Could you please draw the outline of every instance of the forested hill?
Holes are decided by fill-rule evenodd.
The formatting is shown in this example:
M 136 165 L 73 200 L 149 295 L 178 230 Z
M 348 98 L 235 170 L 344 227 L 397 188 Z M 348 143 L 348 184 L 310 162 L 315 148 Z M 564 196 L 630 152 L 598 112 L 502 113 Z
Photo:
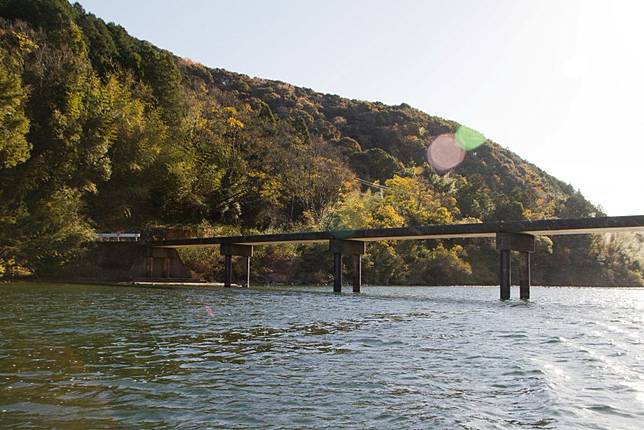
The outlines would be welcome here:
M 438 136 L 473 132 L 455 122 L 429 115 L 404 104 L 397 106 L 348 99 L 286 84 L 206 67 L 129 36 L 121 26 L 106 22 L 63 0 L 0 0 L 0 276 L 68 274 L 97 231 L 142 229 L 171 232 L 179 228 L 197 234 L 355 228 L 523 219 L 594 216 L 601 212 L 571 187 L 491 141 L 471 146 L 458 166 L 438 171 L 428 162 L 427 148 Z M 385 243 L 370 245 L 364 277 L 370 283 L 496 283 L 495 251 L 489 242 L 426 241 L 414 243 Z M 534 272 L 536 283 L 569 283 L 603 285 L 643 285 L 640 236 L 541 238 Z M 328 254 L 322 246 L 268 248 L 258 254 L 257 278 L 321 283 L 328 280 Z M 212 277 L 217 256 L 206 250 L 183 254 L 198 276 Z

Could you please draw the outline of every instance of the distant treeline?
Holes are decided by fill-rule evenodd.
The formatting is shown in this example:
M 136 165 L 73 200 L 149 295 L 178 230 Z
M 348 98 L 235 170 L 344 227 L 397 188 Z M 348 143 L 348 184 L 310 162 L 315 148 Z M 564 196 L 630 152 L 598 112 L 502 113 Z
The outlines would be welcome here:
M 76 262 L 97 232 L 163 228 L 206 234 L 408 226 L 430 224 L 602 215 L 579 192 L 491 141 L 468 153 L 464 162 L 450 172 L 438 172 L 427 164 L 425 150 L 434 137 L 455 131 L 459 124 L 423 113 L 405 104 L 396 106 L 346 99 L 279 82 L 253 78 L 219 69 L 211 69 L 129 36 L 121 26 L 106 22 L 63 0 L 0 0 L 0 276 L 73 276 Z M 491 241 L 442 241 L 371 243 L 364 266 L 364 281 L 373 284 L 475 284 L 496 282 L 497 254 Z M 534 261 L 535 284 L 643 285 L 642 238 L 636 235 L 540 238 Z M 284 246 L 261 249 L 254 265 L 256 279 L 299 282 L 327 282 L 331 260 L 324 246 Z M 200 277 L 213 278 L 220 266 L 216 249 L 185 251 L 183 257 Z

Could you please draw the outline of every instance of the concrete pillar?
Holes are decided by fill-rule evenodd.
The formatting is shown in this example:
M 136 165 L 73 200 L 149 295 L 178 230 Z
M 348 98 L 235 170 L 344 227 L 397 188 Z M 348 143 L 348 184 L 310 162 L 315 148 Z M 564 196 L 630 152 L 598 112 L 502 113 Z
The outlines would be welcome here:
M 250 278 L 250 258 L 253 254 L 253 245 L 226 243 L 220 245 L 220 253 L 225 256 L 225 272 L 224 287 L 232 287 L 232 256 L 241 256 L 245 258 L 245 283 L 248 287 Z
M 520 299 L 524 300 L 528 300 L 530 297 L 531 271 L 530 262 L 530 253 L 526 252 L 522 252 L 521 255 L 520 280 Z
M 499 274 L 500 282 L 500 300 L 509 300 L 511 293 L 511 250 L 500 250 L 500 270 Z
M 360 293 L 361 289 L 361 255 L 352 255 L 352 260 L 353 266 L 352 275 L 353 293 Z
M 366 246 L 363 241 L 341 240 L 334 239 L 329 242 L 329 247 L 334 256 L 334 292 L 341 292 L 342 284 L 342 255 L 346 254 L 352 256 L 353 268 L 353 292 L 360 292 L 361 280 L 361 265 L 360 256 L 365 253 Z
M 500 294 L 501 301 L 510 299 L 511 275 L 511 251 L 517 251 L 521 253 L 523 257 L 521 273 L 521 299 L 526 293 L 529 297 L 530 272 L 529 271 L 530 259 L 529 254 L 535 251 L 534 236 L 522 233 L 498 232 L 496 235 L 496 247 L 500 254 L 500 268 L 499 272 Z
M 224 287 L 228 288 L 232 286 L 232 255 L 225 255 L 225 261 L 224 268 L 225 272 L 224 277 Z
M 342 253 L 334 253 L 334 266 L 333 270 L 334 274 L 334 285 L 333 289 L 334 293 L 340 293 L 342 289 Z
M 249 288 L 250 286 L 250 273 L 251 261 L 250 256 L 244 256 L 244 263 L 245 283 L 244 287 Z

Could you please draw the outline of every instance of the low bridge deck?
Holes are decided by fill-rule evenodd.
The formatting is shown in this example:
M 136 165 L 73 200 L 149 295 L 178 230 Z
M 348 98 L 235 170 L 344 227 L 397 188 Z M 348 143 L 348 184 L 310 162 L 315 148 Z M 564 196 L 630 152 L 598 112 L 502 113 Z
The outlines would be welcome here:
M 155 241 L 149 242 L 149 246 L 162 247 L 174 247 L 215 246 L 223 244 L 258 245 L 276 244 L 285 242 L 298 243 L 324 242 L 332 240 L 368 241 L 395 240 L 447 239 L 462 238 L 495 238 L 498 233 L 521 233 L 534 235 L 556 235 L 644 231 L 644 215 L 634 216 L 604 217 L 572 219 L 551 219 L 531 221 L 508 221 L 467 224 L 433 225 L 410 227 L 352 230 L 302 232 L 270 234 L 193 238 Z
M 353 292 L 360 292 L 361 284 L 361 257 L 366 251 L 366 242 L 386 240 L 460 239 L 473 238 L 495 238 L 500 261 L 499 270 L 500 298 L 504 300 L 510 299 L 511 283 L 511 251 L 519 252 L 521 256 L 520 277 L 520 297 L 527 300 L 530 296 L 530 256 L 535 250 L 535 236 L 544 235 L 554 235 L 644 231 L 644 215 L 634 216 L 606 217 L 571 219 L 552 219 L 529 221 L 505 221 L 470 224 L 432 225 L 412 227 L 333 231 L 304 232 L 195 238 L 153 241 L 147 243 L 148 249 L 214 246 L 219 245 L 221 254 L 225 257 L 225 274 L 224 285 L 232 286 L 232 256 L 238 256 L 244 259 L 245 285 L 250 285 L 250 262 L 254 246 L 284 243 L 299 243 L 328 242 L 330 251 L 334 257 L 333 275 L 334 279 L 334 292 L 340 292 L 342 288 L 343 264 L 342 259 L 343 255 L 351 255 L 353 265 L 352 274 Z M 154 259 L 150 259 L 148 272 L 153 273 Z

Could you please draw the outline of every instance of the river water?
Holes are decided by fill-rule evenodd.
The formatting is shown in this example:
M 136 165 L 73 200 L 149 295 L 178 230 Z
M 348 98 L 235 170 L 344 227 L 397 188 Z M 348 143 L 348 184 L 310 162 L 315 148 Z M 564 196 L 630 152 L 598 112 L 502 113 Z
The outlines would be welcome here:
M 0 284 L 0 428 L 322 428 L 391 428 L 402 429 L 435 428 L 577 428 L 644 429 L 644 289 L 533 288 L 531 302 L 499 302 L 497 288 L 364 287 L 362 294 L 333 295 L 328 287 L 234 289 L 198 288 L 144 288 L 76 285 Z

